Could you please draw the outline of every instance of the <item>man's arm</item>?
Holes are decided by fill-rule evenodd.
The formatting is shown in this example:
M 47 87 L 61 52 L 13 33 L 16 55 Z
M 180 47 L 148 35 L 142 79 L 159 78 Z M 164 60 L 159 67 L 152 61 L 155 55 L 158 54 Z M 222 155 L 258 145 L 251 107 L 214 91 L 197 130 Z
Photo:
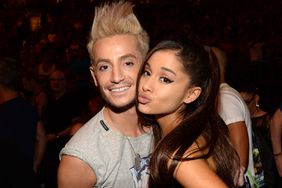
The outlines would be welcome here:
M 247 129 L 246 125 L 244 121 L 239 121 L 241 122 L 235 122 L 228 125 L 228 127 L 230 134 L 230 138 L 233 145 L 239 156 L 241 164 L 242 164 L 245 169 L 247 169 L 248 165 L 249 149 L 250 146 L 249 145 Z
M 278 172 L 281 177 L 282 177 L 282 148 L 281 143 L 282 125 L 282 111 L 279 109 L 278 108 L 272 118 L 272 121 L 270 127 L 270 131 L 272 144 L 274 156 Z
M 45 153 L 46 143 L 47 145 L 47 139 L 45 129 L 43 124 L 40 120 L 37 124 L 36 135 L 35 151 L 34 154 L 33 168 L 36 173 L 37 171 L 40 165 Z
M 96 176 L 94 172 L 89 165 L 84 162 L 81 160 L 75 157 L 67 155 L 62 155 L 58 170 L 58 188 L 92 188 L 96 183 Z

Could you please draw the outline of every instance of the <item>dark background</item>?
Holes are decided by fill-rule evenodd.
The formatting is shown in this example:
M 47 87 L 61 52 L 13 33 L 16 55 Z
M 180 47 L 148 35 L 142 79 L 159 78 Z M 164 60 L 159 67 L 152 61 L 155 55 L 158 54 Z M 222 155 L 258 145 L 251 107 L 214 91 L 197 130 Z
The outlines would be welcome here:
M 149 34 L 151 46 L 163 39 L 169 39 L 179 35 L 183 35 L 200 41 L 208 45 L 216 45 L 226 50 L 228 55 L 229 60 L 227 82 L 236 88 L 241 83 L 247 81 L 251 81 L 256 83 L 260 89 L 262 107 L 269 111 L 274 111 L 282 101 L 282 48 L 281 44 L 282 40 L 282 1 L 276 0 L 269 1 L 261 0 L 182 0 L 135 0 L 135 10 L 142 24 Z M 40 60 L 40 56 L 33 51 L 34 47 L 41 40 L 45 40 L 49 34 L 54 34 L 58 37 L 55 43 L 58 60 L 63 61 L 61 57 L 69 47 L 75 44 L 86 50 L 86 45 L 94 14 L 94 8 L 105 1 L 85 0 L 0 0 L 0 53 L 3 55 L 11 55 L 16 58 L 25 66 L 36 65 Z M 261 58 L 257 61 L 250 61 L 249 50 L 251 46 L 258 43 L 262 43 L 261 54 Z M 35 32 L 30 31 L 29 21 L 32 16 L 39 16 L 41 19 L 41 26 L 39 30 Z M 38 60 L 27 60 L 27 57 L 33 57 Z M 53 20 L 48 23 L 48 16 L 51 16 Z M 87 58 L 87 51 L 83 54 Z M 25 52 L 25 56 L 21 55 Z

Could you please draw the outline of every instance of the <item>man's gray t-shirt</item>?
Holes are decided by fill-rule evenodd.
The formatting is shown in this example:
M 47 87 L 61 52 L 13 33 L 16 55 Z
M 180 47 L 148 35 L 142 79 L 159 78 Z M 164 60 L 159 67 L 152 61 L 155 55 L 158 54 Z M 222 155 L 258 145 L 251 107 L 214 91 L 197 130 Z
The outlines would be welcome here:
M 64 154 L 76 157 L 88 164 L 94 171 L 96 175 L 97 182 L 94 187 L 113 188 L 136 188 L 147 187 L 149 158 L 153 147 L 153 136 L 152 132 L 136 137 L 127 137 L 118 132 L 112 130 L 107 124 L 103 116 L 103 108 L 99 113 L 92 118 L 82 127 L 78 131 L 69 141 L 61 151 L 60 156 Z M 139 154 L 141 158 L 140 163 L 136 168 L 135 161 L 136 154 Z

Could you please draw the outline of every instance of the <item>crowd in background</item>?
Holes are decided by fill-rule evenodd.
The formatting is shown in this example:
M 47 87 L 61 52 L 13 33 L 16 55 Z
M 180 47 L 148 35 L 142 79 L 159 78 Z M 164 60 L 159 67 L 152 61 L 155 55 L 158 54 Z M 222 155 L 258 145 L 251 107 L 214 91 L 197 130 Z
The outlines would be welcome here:
M 276 11 L 282 6 L 280 1 L 246 1 L 242 2 L 232 1 L 183 1 L 179 0 L 174 2 L 152 0 L 150 1 L 138 1 L 135 8 L 140 20 L 149 34 L 151 46 L 163 39 L 168 39 L 178 35 L 185 35 L 199 40 L 208 45 L 215 44 L 227 51 L 230 63 L 230 72 L 228 80 L 231 84 L 243 78 L 235 71 L 244 69 L 245 65 L 251 62 L 254 67 L 255 76 L 266 96 L 272 95 L 267 103 L 278 105 L 281 93 L 275 86 L 281 83 L 282 77 L 280 73 L 282 50 L 281 44 L 282 38 L 280 34 L 282 29 L 281 24 L 282 20 L 281 11 Z M 52 68 L 57 67 L 67 69 L 75 87 L 87 87 L 90 78 L 88 67 L 90 63 L 86 48 L 91 23 L 94 16 L 94 6 L 104 1 L 85 1 L 28 1 L 24 5 L 23 1 L 6 1 L 0 8 L 1 53 L 11 54 L 21 62 L 25 70 L 36 69 L 40 76 L 48 74 Z M 272 110 L 276 107 L 266 106 Z
M 19 3 L 22 1 L 8 1 L 0 6 L 0 50 L 2 56 L 12 56 L 20 62 L 24 75 L 22 94 L 37 106 L 38 111 L 45 124 L 49 141 L 64 136 L 68 139 L 72 135 L 75 128 L 63 131 L 71 125 L 84 124 L 101 106 L 101 101 L 98 90 L 94 87 L 89 69 L 90 61 L 86 46 L 94 13 L 94 7 L 103 1 L 59 1 L 48 3 L 44 1 L 40 2 Z M 245 2 L 227 1 L 191 1 L 165 1 L 161 3 L 157 1 L 140 1 L 135 8 L 142 24 L 149 34 L 151 46 L 163 39 L 172 39 L 176 36 L 183 35 L 196 39 L 207 45 L 215 45 L 223 49 L 227 52 L 229 62 L 228 67 L 227 82 L 238 89 L 241 83 L 251 79 L 260 89 L 260 107 L 271 113 L 277 109 L 282 99 L 282 92 L 281 88 L 282 82 L 282 48 L 281 44 L 282 40 L 282 12 L 278 10 L 282 5 L 279 1 L 267 2 L 250 0 Z M 60 90 L 60 86 L 53 86 L 56 81 L 58 85 L 65 84 L 62 89 L 69 94 L 62 103 L 68 105 L 60 112 L 55 112 L 50 109 L 57 105 L 54 87 Z M 50 123 L 52 118 L 58 120 L 55 116 L 66 110 L 75 111 L 65 115 L 66 119 L 61 121 L 69 122 L 62 128 L 54 127 L 54 123 Z M 65 142 L 63 139 L 53 151 L 45 150 L 51 154 L 57 158 L 59 150 Z M 32 80 L 36 83 L 37 87 L 28 87 Z M 60 71 L 60 75 L 52 75 L 55 70 Z M 45 165 L 50 167 L 49 163 L 45 161 Z M 44 91 L 44 96 L 39 96 Z M 54 117 L 50 117 L 53 112 Z

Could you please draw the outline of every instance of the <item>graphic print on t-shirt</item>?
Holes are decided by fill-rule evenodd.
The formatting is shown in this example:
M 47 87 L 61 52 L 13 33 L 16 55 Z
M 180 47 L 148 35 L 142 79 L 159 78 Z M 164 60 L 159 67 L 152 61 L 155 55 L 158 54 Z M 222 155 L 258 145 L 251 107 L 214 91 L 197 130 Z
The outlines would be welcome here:
M 148 186 L 148 177 L 149 179 L 148 167 L 150 159 L 150 156 L 146 156 L 148 157 L 139 158 L 140 163 L 138 164 L 136 164 L 131 168 L 130 169 L 133 179 L 134 180 L 135 188 L 144 188 Z

